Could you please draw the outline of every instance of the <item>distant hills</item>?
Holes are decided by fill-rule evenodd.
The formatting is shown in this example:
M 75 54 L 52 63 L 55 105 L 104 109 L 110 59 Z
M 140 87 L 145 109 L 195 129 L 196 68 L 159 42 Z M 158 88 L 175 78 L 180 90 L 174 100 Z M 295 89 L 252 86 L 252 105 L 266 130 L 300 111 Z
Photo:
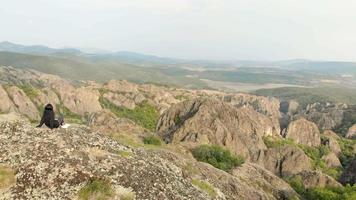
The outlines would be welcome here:
M 136 82 L 144 82 L 173 85 L 191 88 L 212 88 L 220 89 L 233 88 L 233 90 L 239 90 L 239 84 L 287 84 L 307 86 L 312 86 L 336 84 L 340 86 L 352 87 L 356 87 L 356 63 L 351 62 L 317 61 L 313 61 L 301 59 L 278 61 L 259 61 L 237 60 L 225 61 L 203 60 L 189 60 L 172 58 L 168 58 L 126 51 L 112 52 L 100 51 L 102 52 L 94 51 L 87 52 L 74 48 L 62 48 L 58 49 L 40 45 L 33 45 L 29 46 L 7 42 L 0 42 L 0 65 L 5 65 L 20 68 L 31 68 L 45 73 L 49 73 L 59 75 L 63 77 L 75 80 L 85 80 L 106 81 L 110 79 L 125 79 Z M 219 86 L 215 86 L 215 82 L 219 82 Z M 212 85 L 209 81 L 213 81 Z

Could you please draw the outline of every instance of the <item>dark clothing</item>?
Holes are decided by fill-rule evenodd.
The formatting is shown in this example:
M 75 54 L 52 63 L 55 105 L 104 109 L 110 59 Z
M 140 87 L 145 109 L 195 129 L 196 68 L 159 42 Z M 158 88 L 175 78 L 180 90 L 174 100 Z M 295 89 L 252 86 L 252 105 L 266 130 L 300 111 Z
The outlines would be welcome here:
M 36 127 L 40 127 L 44 124 L 48 127 L 52 129 L 55 128 L 59 128 L 62 124 L 63 126 L 64 121 L 62 116 L 59 117 L 58 120 L 55 120 L 55 114 L 53 110 L 53 106 L 51 104 L 47 104 L 49 105 L 46 105 L 42 118 L 40 124 Z

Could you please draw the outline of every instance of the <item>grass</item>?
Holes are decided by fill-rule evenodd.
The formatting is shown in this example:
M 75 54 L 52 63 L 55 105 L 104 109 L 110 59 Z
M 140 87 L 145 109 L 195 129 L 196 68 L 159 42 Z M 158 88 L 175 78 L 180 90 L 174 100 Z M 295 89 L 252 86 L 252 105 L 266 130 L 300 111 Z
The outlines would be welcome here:
M 109 182 L 104 180 L 98 179 L 94 179 L 90 181 L 89 181 L 86 186 L 83 187 L 79 192 L 79 199 L 84 200 L 92 200 L 90 199 L 103 200 L 112 199 L 112 198 L 115 194 L 114 190 L 112 188 Z
M 24 84 L 22 85 L 18 85 L 19 88 L 31 99 L 35 98 L 38 94 L 39 94 L 38 89 L 35 88 L 30 85 Z
M 192 153 L 195 158 L 199 161 L 208 163 L 217 168 L 226 171 L 228 171 L 233 168 L 241 165 L 244 163 L 244 159 L 240 156 L 238 156 L 232 155 L 230 151 L 219 146 L 215 145 L 201 145 L 193 149 L 192 148 Z
M 0 189 L 6 188 L 15 183 L 15 176 L 14 171 L 10 168 L 4 166 L 0 166 Z
M 215 187 L 213 187 L 208 183 L 207 182 L 195 179 L 192 179 L 192 184 L 201 190 L 205 192 L 211 197 L 213 198 L 216 197 L 217 194 L 214 188 Z
M 62 105 L 57 105 L 57 108 L 59 112 L 63 115 L 65 123 L 66 122 L 80 124 L 82 124 L 83 123 L 82 116 L 71 111 L 66 107 Z
M 111 138 L 115 140 L 121 144 L 132 147 L 136 148 L 145 146 L 144 145 L 143 143 L 136 135 L 128 134 L 124 134 L 114 133 L 110 135 Z
M 155 131 L 156 125 L 157 122 L 159 117 L 159 113 L 157 109 L 146 101 L 136 106 L 133 110 L 121 107 L 116 106 L 106 99 L 102 97 L 101 96 L 100 101 L 100 102 L 103 108 L 110 109 L 117 116 L 121 118 L 126 118 L 130 119 L 139 125 L 151 131 Z
M 147 145 L 150 145 L 161 146 L 162 143 L 160 138 L 158 136 L 152 135 L 150 135 L 143 138 L 143 143 Z
M 133 156 L 133 153 L 128 151 L 119 151 L 118 154 L 119 155 L 123 157 L 128 158 Z

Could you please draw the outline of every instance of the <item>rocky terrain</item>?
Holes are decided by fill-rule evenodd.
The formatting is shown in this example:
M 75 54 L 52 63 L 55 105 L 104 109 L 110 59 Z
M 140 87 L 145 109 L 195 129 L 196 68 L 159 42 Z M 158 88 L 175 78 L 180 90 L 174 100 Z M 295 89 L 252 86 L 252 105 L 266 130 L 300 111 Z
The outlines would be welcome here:
M 70 81 L 54 75 L 45 74 L 32 70 L 20 70 L 10 67 L 0 67 L 0 169 L 13 176 L 6 184 L 2 184 L 0 175 L 0 199 L 81 199 L 81 191 L 89 184 L 96 181 L 103 181 L 110 186 L 112 193 L 109 199 L 123 199 L 126 194 L 136 199 L 305 199 L 294 183 L 297 179 L 308 190 L 320 187 L 328 187 L 343 188 L 343 184 L 355 184 L 355 158 L 356 152 L 355 127 L 352 109 L 354 105 L 314 103 L 302 109 L 296 101 L 285 101 L 274 98 L 241 93 L 231 93 L 209 90 L 195 90 L 148 84 L 137 84 L 122 80 L 114 80 L 104 83 L 89 81 Z M 208 164 L 196 161 L 191 153 L 192 149 L 206 144 L 222 146 L 234 155 L 244 157 L 245 163 L 228 171 L 222 171 Z M 34 128 L 39 121 L 43 108 L 46 103 L 52 103 L 55 107 L 56 113 L 64 115 L 65 121 L 72 125 L 67 129 L 50 130 L 46 128 Z M 164 144 L 157 146 L 144 144 L 144 138 L 151 135 L 159 137 Z

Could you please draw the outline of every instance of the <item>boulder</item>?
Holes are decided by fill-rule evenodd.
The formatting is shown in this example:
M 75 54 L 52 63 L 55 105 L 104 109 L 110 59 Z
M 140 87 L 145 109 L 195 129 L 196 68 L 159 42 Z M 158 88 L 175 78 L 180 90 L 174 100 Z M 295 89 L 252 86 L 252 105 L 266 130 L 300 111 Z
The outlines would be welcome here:
M 300 148 L 290 145 L 286 145 L 282 147 L 269 148 L 265 153 L 265 156 L 262 163 L 264 167 L 268 170 L 281 177 L 291 176 L 306 170 L 311 170 L 312 168 L 311 162 L 309 158 Z
M 124 107 L 130 109 L 134 109 L 136 107 L 135 102 L 133 99 L 130 99 L 125 96 L 122 94 L 114 93 L 110 92 L 103 94 L 103 97 L 109 101 L 113 104 L 119 107 Z
M 288 126 L 287 130 L 284 136 L 286 138 L 293 139 L 296 143 L 305 145 L 310 146 L 319 146 L 321 142 L 320 137 L 320 133 L 318 128 L 314 123 L 307 120 L 303 118 L 299 119 L 291 122 Z
M 337 134 L 332 131 L 328 130 L 323 132 L 322 136 L 324 136 L 322 142 L 322 144 L 328 146 L 331 151 L 337 156 L 340 155 L 341 151 L 341 150 L 340 146 L 338 142 L 339 136 L 335 135 Z
M 132 121 L 128 119 L 124 118 L 119 118 L 114 115 L 110 110 L 104 109 L 102 110 L 97 112 L 90 115 L 88 121 L 88 125 L 93 129 L 101 132 L 106 134 L 115 133 L 141 134 L 146 131 L 141 127 L 136 124 Z
M 94 113 L 101 110 L 102 108 L 99 101 L 100 95 L 99 91 L 84 87 L 80 87 L 75 89 L 74 90 L 62 93 L 61 98 L 64 106 L 68 108 L 71 111 L 78 114 L 83 116 L 87 114 Z
M 105 84 L 104 87 L 104 88 L 109 90 L 113 92 L 117 92 L 132 93 L 137 93 L 138 91 L 138 86 L 136 84 L 128 82 L 125 80 L 111 80 Z
M 12 102 L 7 93 L 1 85 L 0 86 L 0 97 L 1 95 L 0 102 L 0 113 L 9 113 L 7 112 L 12 111 L 14 110 L 14 106 Z
M 341 176 L 339 181 L 344 185 L 348 184 L 352 185 L 356 183 L 356 159 L 354 159 L 346 168 Z
M 322 159 L 324 162 L 325 160 L 326 165 L 331 168 L 336 167 L 340 167 L 341 165 L 341 163 L 339 159 L 335 154 L 336 153 L 331 152 L 328 154 L 323 156 Z
M 356 124 L 353 125 L 353 126 L 349 128 L 347 134 L 346 133 L 346 138 L 352 139 L 356 139 Z
M 256 160 L 266 147 L 262 139 L 263 136 L 274 135 L 279 136 L 279 127 L 274 127 L 271 119 L 257 112 L 250 108 L 246 107 L 237 108 L 231 105 L 217 100 L 200 98 L 198 99 L 190 100 L 174 105 L 162 114 L 157 124 L 157 131 L 161 138 L 168 143 L 184 143 L 190 146 L 195 146 L 201 144 L 214 144 L 223 146 L 231 150 L 233 153 L 241 155 L 248 159 Z
M 334 179 L 331 177 L 319 171 L 304 171 L 298 174 L 302 178 L 304 187 L 308 189 L 309 188 L 322 187 L 341 187 L 342 185 Z
M 22 90 L 15 86 L 10 86 L 12 87 L 8 88 L 8 93 L 9 95 L 13 101 L 19 113 L 20 113 L 26 116 L 31 120 L 40 120 L 40 116 L 39 112 L 36 107 L 30 99 L 30 98 L 26 96 L 26 95 Z
M 56 110 L 56 106 L 60 104 L 60 100 L 56 93 L 52 90 L 48 88 L 46 88 L 42 90 L 38 90 L 38 92 L 37 96 L 33 98 L 33 101 L 39 106 L 43 107 L 49 103 L 53 105 L 54 109 L 55 110 Z

